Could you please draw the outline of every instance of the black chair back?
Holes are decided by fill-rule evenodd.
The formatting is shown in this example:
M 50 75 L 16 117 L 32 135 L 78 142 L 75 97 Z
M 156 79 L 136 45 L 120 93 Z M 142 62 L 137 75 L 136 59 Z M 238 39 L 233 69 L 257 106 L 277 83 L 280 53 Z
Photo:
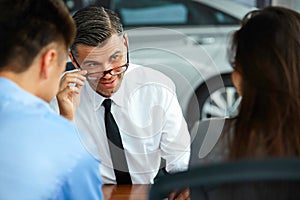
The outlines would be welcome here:
M 228 199 L 249 200 L 277 200 L 300 199 L 300 158 L 286 158 L 284 159 L 250 160 L 233 161 L 195 167 L 188 170 L 188 171 L 162 177 L 150 188 L 149 200 L 157 200 L 165 198 L 170 192 L 186 188 L 190 188 L 191 199 L 220 200 Z

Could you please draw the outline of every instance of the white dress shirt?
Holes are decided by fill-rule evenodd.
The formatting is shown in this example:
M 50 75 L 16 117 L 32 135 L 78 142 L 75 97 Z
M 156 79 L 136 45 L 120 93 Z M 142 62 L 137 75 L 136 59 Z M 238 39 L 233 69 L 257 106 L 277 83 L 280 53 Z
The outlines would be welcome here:
M 159 170 L 161 157 L 166 160 L 166 170 L 171 173 L 187 169 L 190 156 L 190 136 L 188 129 L 175 93 L 175 86 L 171 80 L 161 73 L 146 67 L 130 64 L 130 65 L 123 78 L 120 89 L 111 97 L 112 101 L 111 111 L 119 128 L 132 181 L 133 184 L 144 184 L 153 183 L 153 180 Z M 115 184 L 116 183 L 106 135 L 104 119 L 104 107 L 101 105 L 105 98 L 98 94 L 86 83 L 81 92 L 81 101 L 76 113 L 75 120 L 77 127 L 89 133 L 97 148 L 97 156 L 101 161 L 100 172 L 105 184 Z

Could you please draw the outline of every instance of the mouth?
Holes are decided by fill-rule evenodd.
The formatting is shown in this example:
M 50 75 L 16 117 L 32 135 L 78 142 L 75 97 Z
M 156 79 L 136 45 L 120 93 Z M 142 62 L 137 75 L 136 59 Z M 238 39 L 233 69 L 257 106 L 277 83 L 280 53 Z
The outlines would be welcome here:
M 100 81 L 100 84 L 105 87 L 108 88 L 114 88 L 115 86 L 116 79 L 112 80 L 108 80 L 110 81 L 104 80 L 106 81 Z

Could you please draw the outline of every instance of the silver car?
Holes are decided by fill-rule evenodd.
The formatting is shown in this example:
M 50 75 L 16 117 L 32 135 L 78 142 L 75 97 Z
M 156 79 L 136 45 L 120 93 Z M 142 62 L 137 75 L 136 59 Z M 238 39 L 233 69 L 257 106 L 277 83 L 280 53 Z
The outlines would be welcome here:
M 118 13 L 124 26 L 129 39 L 129 49 L 131 62 L 153 68 L 162 72 L 171 78 L 174 82 L 176 86 L 178 99 L 190 129 L 196 121 L 212 117 L 230 117 L 236 114 L 236 109 L 239 103 L 239 99 L 231 81 L 230 71 L 232 70 L 228 62 L 226 54 L 231 33 L 239 27 L 240 21 L 245 14 L 255 8 L 239 4 L 232 1 L 224 0 L 112 0 L 106 1 L 106 6 Z M 90 3 L 97 3 L 101 4 L 105 2 L 90 0 Z

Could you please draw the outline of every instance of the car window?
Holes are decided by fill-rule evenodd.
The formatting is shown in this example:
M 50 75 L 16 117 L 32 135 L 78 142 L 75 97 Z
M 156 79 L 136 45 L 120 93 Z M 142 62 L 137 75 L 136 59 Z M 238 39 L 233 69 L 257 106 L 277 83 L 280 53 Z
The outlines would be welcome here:
M 147 25 L 159 25 L 170 24 L 168 25 L 175 24 L 186 24 L 188 20 L 187 16 L 188 12 L 186 8 L 183 4 L 178 3 L 176 4 L 160 5 L 150 6 L 138 8 L 123 8 L 119 9 L 119 13 L 121 16 L 123 22 L 126 26 Z
M 223 12 L 211 7 L 205 5 L 198 2 L 190 1 L 189 4 L 189 9 L 191 17 L 192 22 L 189 22 L 193 25 L 230 25 L 239 24 L 240 20 Z
M 125 27 L 132 26 L 158 26 L 181 25 L 220 25 L 239 24 L 239 20 L 225 13 L 196 1 L 184 0 L 154 0 L 111 0 L 111 8 L 117 12 L 121 18 L 122 22 Z
M 109 8 L 110 2 L 110 0 L 63 0 L 69 10 L 71 14 L 75 13 L 76 11 L 84 7 L 91 5 L 97 5 L 102 6 L 106 8 Z

